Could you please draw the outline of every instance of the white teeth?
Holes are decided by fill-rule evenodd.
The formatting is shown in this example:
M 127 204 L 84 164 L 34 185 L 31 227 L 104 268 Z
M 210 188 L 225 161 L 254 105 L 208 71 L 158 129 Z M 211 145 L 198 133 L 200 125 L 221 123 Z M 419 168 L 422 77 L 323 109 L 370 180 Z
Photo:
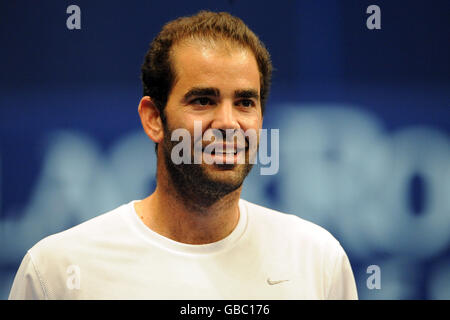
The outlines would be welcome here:
M 215 150 L 210 153 L 213 155 L 237 155 L 240 150 L 230 150 L 232 151 L 222 150 L 221 152 L 217 150 Z M 204 152 L 205 152 L 205 150 L 201 150 Z

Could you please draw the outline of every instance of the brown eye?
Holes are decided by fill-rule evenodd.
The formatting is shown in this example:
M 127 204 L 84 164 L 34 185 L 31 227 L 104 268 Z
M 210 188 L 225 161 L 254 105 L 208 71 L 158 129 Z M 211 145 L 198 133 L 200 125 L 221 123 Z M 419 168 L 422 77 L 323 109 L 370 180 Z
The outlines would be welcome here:
M 205 106 L 212 104 L 212 103 L 211 99 L 205 97 L 201 97 L 201 98 L 194 99 L 191 103 L 196 105 Z
M 253 101 L 248 99 L 245 99 L 240 101 L 239 100 L 238 105 L 245 107 L 250 107 L 254 105 Z

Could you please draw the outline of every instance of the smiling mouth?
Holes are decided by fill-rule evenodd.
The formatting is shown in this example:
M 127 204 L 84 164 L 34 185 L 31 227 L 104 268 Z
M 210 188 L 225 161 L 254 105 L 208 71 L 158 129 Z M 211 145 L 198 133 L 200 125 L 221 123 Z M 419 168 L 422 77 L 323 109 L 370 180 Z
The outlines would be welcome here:
M 212 164 L 216 166 L 216 167 L 228 169 L 235 167 L 238 164 L 245 164 L 245 155 L 248 148 L 247 146 L 234 145 L 230 144 L 226 145 L 218 145 L 210 144 L 202 147 L 201 151 L 203 155 L 202 159 L 205 163 L 210 165 Z
M 246 149 L 248 148 L 234 148 L 230 150 L 228 150 L 225 148 L 221 150 L 215 149 L 211 150 L 211 152 L 205 152 L 205 148 L 202 148 L 202 153 L 205 153 L 213 155 L 237 155 L 239 152 L 248 150 Z
M 215 150 L 214 150 L 210 153 L 213 155 L 237 155 L 238 151 L 237 150 L 231 151 L 219 152 Z

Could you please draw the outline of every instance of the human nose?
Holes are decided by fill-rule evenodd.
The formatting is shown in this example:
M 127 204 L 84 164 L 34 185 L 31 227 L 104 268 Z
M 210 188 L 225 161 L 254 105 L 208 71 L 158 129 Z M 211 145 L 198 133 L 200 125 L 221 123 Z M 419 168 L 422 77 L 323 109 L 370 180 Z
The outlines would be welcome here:
M 224 130 L 229 129 L 239 129 L 240 127 L 239 123 L 236 118 L 235 111 L 231 102 L 224 102 L 219 104 L 215 110 L 214 114 L 214 118 L 211 127 L 214 129 L 220 129 Z

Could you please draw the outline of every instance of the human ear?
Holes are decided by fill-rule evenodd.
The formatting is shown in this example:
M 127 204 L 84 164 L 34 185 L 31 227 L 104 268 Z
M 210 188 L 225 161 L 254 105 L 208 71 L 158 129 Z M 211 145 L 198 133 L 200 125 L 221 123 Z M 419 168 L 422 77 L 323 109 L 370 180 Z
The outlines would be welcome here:
M 149 96 L 144 96 L 141 100 L 139 104 L 138 110 L 143 128 L 148 137 L 156 143 L 162 142 L 164 135 L 163 125 L 162 122 L 159 110 L 158 109 Z

